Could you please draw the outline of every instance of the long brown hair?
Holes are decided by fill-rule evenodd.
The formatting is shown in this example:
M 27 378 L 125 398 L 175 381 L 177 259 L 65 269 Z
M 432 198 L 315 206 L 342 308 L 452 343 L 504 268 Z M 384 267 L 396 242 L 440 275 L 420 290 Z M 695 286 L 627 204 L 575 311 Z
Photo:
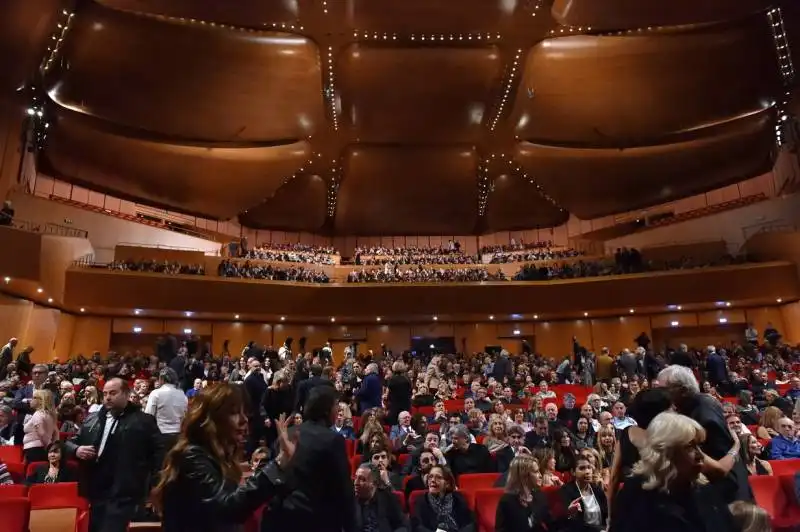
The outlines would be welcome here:
M 240 386 L 227 383 L 222 383 L 206 389 L 202 393 L 195 396 L 183 421 L 178 441 L 166 456 L 160 481 L 153 493 L 153 501 L 156 508 L 161 508 L 166 487 L 178 478 L 181 456 L 190 445 L 201 446 L 220 466 L 224 477 L 231 482 L 238 483 L 242 475 L 238 454 L 237 427 L 232 426 L 231 417 L 244 412 L 244 396 Z

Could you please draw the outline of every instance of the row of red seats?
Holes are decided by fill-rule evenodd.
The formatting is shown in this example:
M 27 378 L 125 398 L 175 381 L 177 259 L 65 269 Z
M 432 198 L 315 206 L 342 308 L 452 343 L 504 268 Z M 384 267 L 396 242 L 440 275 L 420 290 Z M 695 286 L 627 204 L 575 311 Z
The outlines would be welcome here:
M 89 526 L 88 505 L 87 501 L 78 495 L 78 483 L 57 483 L 55 484 L 38 484 L 29 487 L 21 484 L 7 485 L 0 485 L 0 520 L 3 532 L 27 532 L 30 519 L 30 512 L 36 510 L 75 509 L 76 532 L 88 532 Z

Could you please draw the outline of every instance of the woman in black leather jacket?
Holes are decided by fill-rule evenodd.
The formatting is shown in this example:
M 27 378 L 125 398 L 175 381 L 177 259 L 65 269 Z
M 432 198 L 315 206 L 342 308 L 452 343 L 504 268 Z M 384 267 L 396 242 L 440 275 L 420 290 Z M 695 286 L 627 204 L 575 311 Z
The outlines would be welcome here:
M 285 418 L 277 422 L 281 452 L 276 460 L 262 467 L 243 483 L 239 456 L 244 444 L 247 431 L 244 396 L 241 387 L 225 383 L 206 390 L 197 396 L 186 416 L 178 442 L 167 456 L 161 480 L 154 492 L 154 502 L 162 514 L 162 532 L 231 532 L 240 530 L 244 522 L 284 484 L 282 468 L 294 452 L 294 445 L 288 441 Z

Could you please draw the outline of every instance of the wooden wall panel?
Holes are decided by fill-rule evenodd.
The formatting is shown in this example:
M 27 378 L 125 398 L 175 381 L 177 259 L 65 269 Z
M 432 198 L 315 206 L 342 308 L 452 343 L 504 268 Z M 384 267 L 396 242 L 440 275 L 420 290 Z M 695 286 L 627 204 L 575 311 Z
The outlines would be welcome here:
M 731 324 L 742 324 L 746 323 L 746 319 L 744 310 L 727 308 L 719 310 L 698 312 L 698 326 L 715 326 L 720 324 L 721 319 L 728 320 L 724 323 Z
M 800 343 L 800 302 L 794 302 L 780 307 L 782 318 L 783 316 L 784 330 L 779 330 L 784 336 L 785 341 L 793 343 Z
M 434 322 L 429 323 L 431 324 L 419 324 L 411 326 L 411 337 L 454 337 L 455 328 L 453 324 L 449 324 Z
M 165 320 L 164 325 L 164 332 L 168 332 L 179 337 L 179 338 L 185 335 L 184 331 L 187 329 L 191 329 L 191 334 L 210 337 L 212 334 L 212 322 L 188 319 L 186 320 Z
M 613 352 L 618 352 L 625 348 L 629 348 L 636 343 L 633 340 L 643 332 L 652 338 L 651 326 L 649 316 L 621 316 L 617 318 L 608 318 L 591 320 L 593 337 L 593 346 L 594 350 L 599 352 L 603 347 L 607 347 Z
M 117 318 L 112 320 L 112 333 L 133 334 L 135 327 L 141 328 L 140 334 L 162 334 L 165 332 L 164 325 L 164 320 L 158 319 Z
M 59 358 L 59 360 L 67 360 L 72 354 L 72 348 L 77 318 L 73 315 L 62 312 L 60 314 L 58 328 L 54 342 L 53 352 L 53 356 Z
M 591 321 L 587 319 L 582 320 L 554 321 L 537 323 L 535 328 L 536 334 L 536 349 L 547 356 L 559 359 L 572 353 L 572 339 L 575 335 L 581 344 L 591 349 L 593 345 L 593 336 L 591 328 Z
M 307 338 L 306 348 L 310 349 L 323 346 L 330 338 L 330 328 L 325 325 L 308 325 L 286 324 L 279 324 L 274 326 L 273 333 L 273 346 L 280 347 L 288 336 L 293 338 L 293 351 L 297 351 L 298 342 L 301 337 Z
M 23 345 L 32 346 L 34 350 L 31 355 L 32 362 L 51 362 L 53 358 L 53 351 L 55 346 L 59 320 L 61 312 L 59 310 L 44 307 L 34 306 L 30 315 L 24 336 L 22 341 Z
M 760 339 L 763 339 L 763 334 L 769 323 L 780 332 L 785 335 L 786 328 L 783 314 L 780 307 L 757 307 L 759 308 L 745 309 L 746 322 L 753 324 L 758 331 Z
M 397 353 L 410 349 L 411 343 L 411 329 L 408 325 L 386 324 L 378 324 L 367 327 L 367 344 L 366 349 L 371 349 L 377 353 L 381 348 L 381 344 L 385 344 L 392 352 Z
M 483 351 L 487 345 L 497 345 L 497 328 L 494 323 L 488 322 L 486 323 L 462 324 L 457 324 L 455 328 L 456 346 L 461 349 L 467 354 L 477 353 Z
M 109 350 L 112 327 L 112 321 L 110 318 L 96 317 L 82 317 L 78 316 L 76 320 L 71 352 L 72 356 L 82 354 L 86 357 L 90 357 L 96 350 L 105 357 Z
M 733 341 L 744 342 L 744 324 L 740 323 L 722 325 L 703 325 L 696 327 L 679 327 L 664 329 L 654 329 L 652 338 L 654 348 L 660 350 L 667 348 L 676 348 L 682 343 L 695 348 L 703 348 L 708 345 L 727 344 Z
M 274 346 L 271 324 L 250 322 L 238 322 L 214 322 L 212 325 L 212 349 L 215 355 L 223 353 L 223 344 L 225 340 L 229 340 L 229 351 L 232 357 L 237 358 L 241 353 L 243 348 L 248 342 L 253 341 L 262 346 Z
M 696 313 L 686 312 L 676 312 L 674 313 L 670 313 L 654 315 L 650 317 L 651 325 L 651 329 L 668 328 L 673 327 L 672 323 L 677 321 L 677 326 L 684 327 L 696 327 L 698 324 L 698 318 Z

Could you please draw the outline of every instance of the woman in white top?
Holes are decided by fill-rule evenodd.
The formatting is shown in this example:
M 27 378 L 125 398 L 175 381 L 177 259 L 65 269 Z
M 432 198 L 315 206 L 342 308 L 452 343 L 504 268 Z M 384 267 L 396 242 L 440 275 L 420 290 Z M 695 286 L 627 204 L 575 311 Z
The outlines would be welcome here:
M 26 419 L 23 427 L 24 433 L 23 441 L 24 457 L 26 463 L 47 461 L 47 446 L 53 441 L 58 440 L 58 431 L 53 394 L 48 390 L 34 390 L 29 407 L 35 412 Z

